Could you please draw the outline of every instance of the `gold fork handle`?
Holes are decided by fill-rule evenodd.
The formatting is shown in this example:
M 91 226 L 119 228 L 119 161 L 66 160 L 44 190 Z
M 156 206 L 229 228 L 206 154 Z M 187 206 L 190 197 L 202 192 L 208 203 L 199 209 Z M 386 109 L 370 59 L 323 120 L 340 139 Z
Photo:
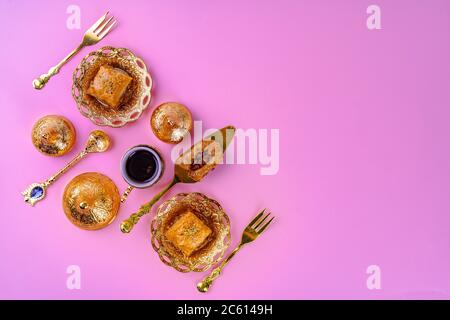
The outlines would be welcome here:
M 230 255 L 217 267 L 207 276 L 200 282 L 197 284 L 197 288 L 200 292 L 204 293 L 208 291 L 210 287 L 216 278 L 218 278 L 222 271 L 224 267 L 241 248 L 242 248 L 243 244 L 242 243 L 237 247 L 236 247 Z
M 55 66 L 50 68 L 48 72 L 49 73 L 43 74 L 38 78 L 33 80 L 33 87 L 38 90 L 42 89 L 50 79 L 50 78 L 58 73 L 61 67 L 65 64 L 77 53 L 84 47 L 84 44 L 82 43 Z

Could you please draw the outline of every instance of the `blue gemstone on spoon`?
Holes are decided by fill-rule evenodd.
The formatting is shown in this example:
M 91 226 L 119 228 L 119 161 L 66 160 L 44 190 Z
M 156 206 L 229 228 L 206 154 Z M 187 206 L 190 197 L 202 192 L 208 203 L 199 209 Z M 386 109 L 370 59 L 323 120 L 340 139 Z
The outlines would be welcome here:
M 39 198 L 43 195 L 44 191 L 42 187 L 38 186 L 37 186 L 33 188 L 30 193 L 30 197 L 34 199 L 38 199 Z

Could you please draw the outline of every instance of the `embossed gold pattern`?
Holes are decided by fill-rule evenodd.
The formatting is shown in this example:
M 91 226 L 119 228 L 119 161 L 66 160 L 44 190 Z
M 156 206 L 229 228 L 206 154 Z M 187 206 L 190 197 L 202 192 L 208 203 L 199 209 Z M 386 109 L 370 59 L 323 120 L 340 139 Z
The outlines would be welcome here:
M 167 102 L 158 106 L 153 112 L 151 118 L 151 128 L 156 137 L 162 141 L 168 143 L 180 143 L 184 137 L 192 128 L 193 122 L 191 113 L 184 105 L 174 102 Z
M 203 194 L 199 193 L 180 193 L 160 205 L 154 218 L 151 224 L 152 246 L 159 256 L 163 263 L 174 268 L 178 271 L 183 272 L 201 272 L 207 270 L 214 264 L 221 259 L 230 242 L 231 237 L 230 232 L 230 222 L 228 217 L 218 202 L 209 198 Z M 212 231 L 211 235 L 208 237 L 203 246 L 188 256 L 184 254 L 166 238 L 165 233 L 175 222 L 179 215 L 187 211 L 194 212 Z
M 62 116 L 54 115 L 48 115 L 39 119 L 34 125 L 32 131 L 32 142 L 36 149 L 43 154 L 50 156 L 61 156 L 69 152 L 72 148 L 76 139 L 76 132 L 74 127 L 68 119 Z
M 137 120 L 145 109 L 149 104 L 151 99 L 152 79 L 143 60 L 134 55 L 131 51 L 125 48 L 117 48 L 106 46 L 96 51 L 89 53 L 80 63 L 73 73 L 72 95 L 76 102 L 77 107 L 81 114 L 88 118 L 94 123 L 101 126 L 119 127 L 123 126 L 127 123 Z M 106 65 L 123 70 L 133 79 L 125 92 L 118 108 L 112 108 L 105 105 L 92 96 L 87 93 L 89 87 L 100 67 Z
M 117 188 L 113 181 L 106 176 L 99 173 L 92 172 L 88 172 L 79 175 L 72 179 L 66 187 L 63 196 L 63 208 L 67 217 L 73 224 L 82 229 L 89 230 L 97 230 L 105 227 L 111 223 L 117 215 L 120 204 L 120 196 Z
M 121 203 L 125 202 L 131 192 L 134 188 L 133 186 L 128 185 L 128 186 L 123 193 L 120 200 Z

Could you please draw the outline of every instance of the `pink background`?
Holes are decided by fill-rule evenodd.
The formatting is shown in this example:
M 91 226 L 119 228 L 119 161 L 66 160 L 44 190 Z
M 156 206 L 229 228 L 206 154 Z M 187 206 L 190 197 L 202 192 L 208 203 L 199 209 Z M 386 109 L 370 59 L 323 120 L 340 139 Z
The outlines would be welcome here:
M 139 1 L 0 1 L 0 63 L 1 150 L 1 169 L 0 298 L 57 298 L 61 299 L 106 298 L 188 299 L 319 298 L 450 298 L 450 142 L 450 41 L 450 1 L 443 1 Z M 69 223 L 61 208 L 63 187 L 75 176 L 86 171 L 98 171 L 111 177 L 122 191 L 126 186 L 118 171 L 121 155 L 131 146 L 145 142 L 161 149 L 168 162 L 171 147 L 155 139 L 148 124 L 152 108 L 167 100 L 184 102 L 207 129 L 232 124 L 240 128 L 280 128 L 280 170 L 276 176 L 260 176 L 259 165 L 222 166 L 198 185 L 179 186 L 170 193 L 200 191 L 221 202 L 232 221 L 233 246 L 237 244 L 241 231 L 253 215 L 267 206 L 279 219 L 258 241 L 242 250 L 207 295 L 198 294 L 194 285 L 204 274 L 182 274 L 162 264 L 149 243 L 149 215 L 128 236 L 120 233 L 118 223 L 158 191 L 173 176 L 170 164 L 161 182 L 150 189 L 133 191 L 114 224 L 98 232 L 81 231 Z M 44 180 L 71 159 L 82 147 L 89 132 L 97 127 L 78 113 L 70 93 L 72 72 L 85 54 L 104 45 L 127 47 L 145 60 L 154 78 L 154 99 L 139 121 L 120 129 L 105 128 L 115 141 L 110 152 L 89 156 L 51 187 L 46 199 L 32 208 L 23 203 L 20 193 L 29 183 Z M 38 153 L 31 144 L 30 133 L 34 121 L 47 114 L 66 115 L 75 124 L 79 138 L 71 153 L 61 158 L 49 158 Z M 81 52 L 41 91 L 35 91 L 30 83 L 76 46 L 86 28 L 108 9 L 119 19 L 119 26 L 102 42 Z M 374 2 L 382 9 L 382 30 L 369 31 L 366 26 L 366 8 Z M 81 30 L 66 29 L 66 9 L 71 3 L 81 7 Z M 81 266 L 81 290 L 66 289 L 66 268 L 72 264 Z M 381 290 L 366 289 L 366 268 L 373 263 L 381 268 Z

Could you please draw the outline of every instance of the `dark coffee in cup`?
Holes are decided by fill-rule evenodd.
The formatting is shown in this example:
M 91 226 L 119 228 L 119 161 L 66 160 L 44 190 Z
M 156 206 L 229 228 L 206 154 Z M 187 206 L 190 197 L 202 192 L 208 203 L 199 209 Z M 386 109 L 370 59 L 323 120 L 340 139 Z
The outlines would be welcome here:
M 156 150 L 149 146 L 144 145 L 140 145 L 130 148 L 124 155 L 121 162 L 121 171 L 124 178 L 130 186 L 138 188 L 145 188 L 150 186 L 157 182 L 161 176 L 163 171 L 163 162 L 161 157 Z

